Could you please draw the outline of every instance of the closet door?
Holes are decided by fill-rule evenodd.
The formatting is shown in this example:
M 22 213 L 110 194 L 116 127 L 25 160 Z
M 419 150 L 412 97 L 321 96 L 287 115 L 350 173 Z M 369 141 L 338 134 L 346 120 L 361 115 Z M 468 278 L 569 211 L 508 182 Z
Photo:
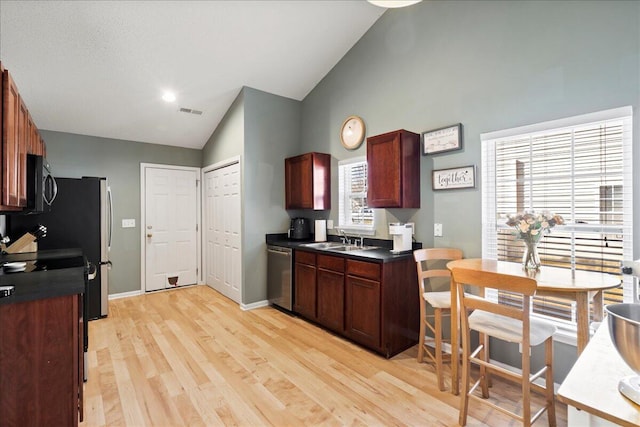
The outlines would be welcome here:
M 240 163 L 235 163 L 205 173 L 205 209 L 206 227 L 205 238 L 206 274 L 205 278 L 208 285 L 237 303 L 241 303 L 241 214 Z

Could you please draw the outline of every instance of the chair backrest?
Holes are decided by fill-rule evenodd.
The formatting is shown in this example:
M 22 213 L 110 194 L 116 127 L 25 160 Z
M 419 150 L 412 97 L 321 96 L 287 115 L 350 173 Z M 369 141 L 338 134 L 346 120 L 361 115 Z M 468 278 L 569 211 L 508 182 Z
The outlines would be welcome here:
M 476 309 L 505 316 L 522 321 L 523 329 L 523 345 L 529 346 L 530 312 L 531 297 L 536 293 L 537 281 L 532 278 L 460 268 L 452 268 L 452 278 L 456 284 L 459 297 L 462 326 L 466 329 L 468 322 L 468 311 Z M 491 301 L 484 298 L 486 288 L 490 288 L 520 294 L 523 301 L 522 307 L 510 306 Z M 472 292 L 474 287 L 479 292 Z
M 425 289 L 425 282 L 430 283 L 429 279 L 437 277 L 450 277 L 451 273 L 446 267 L 446 262 L 454 260 L 462 259 L 463 255 L 462 250 L 455 248 L 428 248 L 424 249 L 419 249 L 414 251 L 414 258 L 416 262 L 417 268 L 418 281 L 421 295 L 425 292 L 433 289 Z M 436 261 L 438 260 L 443 261 L 442 266 L 437 266 L 441 268 L 428 268 L 429 261 Z

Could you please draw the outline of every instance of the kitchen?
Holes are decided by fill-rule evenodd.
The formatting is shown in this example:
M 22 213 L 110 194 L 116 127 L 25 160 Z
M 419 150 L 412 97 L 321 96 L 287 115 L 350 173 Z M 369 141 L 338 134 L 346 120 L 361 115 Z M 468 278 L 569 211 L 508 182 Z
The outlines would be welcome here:
M 519 2 L 507 5 L 501 2 L 425 2 L 410 9 L 385 12 L 372 28 L 301 101 L 244 86 L 202 148 L 190 149 L 42 129 L 49 161 L 59 176 L 107 176 L 116 198 L 115 222 L 131 217 L 140 225 L 140 162 L 202 167 L 242 155 L 243 167 L 243 240 L 242 305 L 248 308 L 266 301 L 266 256 L 264 235 L 287 229 L 290 215 L 337 219 L 337 208 L 325 213 L 285 212 L 283 158 L 309 152 L 330 153 L 337 172 L 337 161 L 366 154 L 366 143 L 354 151 L 346 151 L 339 142 L 339 129 L 346 116 L 357 114 L 366 120 L 367 137 L 402 128 L 418 133 L 459 122 L 464 124 L 464 148 L 452 154 L 421 157 L 421 209 L 393 209 L 377 211 L 376 234 L 387 239 L 389 222 L 415 222 L 417 240 L 427 246 L 458 246 L 469 257 L 481 256 L 481 188 L 435 192 L 431 190 L 431 170 L 480 163 L 480 133 L 629 105 L 638 110 L 638 6 L 636 2 Z M 110 291 L 114 296 L 140 294 L 140 229 L 115 228 Z M 567 372 L 575 357 L 575 348 L 558 343 L 556 356 Z M 10 63 L 3 34 L 2 59 L 10 68 L 29 66 Z M 443 224 L 443 237 L 433 237 L 433 223 Z M 27 91 L 30 83 L 15 74 L 21 89 Z M 337 198 L 337 176 L 332 176 L 332 194 Z M 637 133 L 637 112 L 633 125 Z M 3 20 L 7 9 L 3 1 Z

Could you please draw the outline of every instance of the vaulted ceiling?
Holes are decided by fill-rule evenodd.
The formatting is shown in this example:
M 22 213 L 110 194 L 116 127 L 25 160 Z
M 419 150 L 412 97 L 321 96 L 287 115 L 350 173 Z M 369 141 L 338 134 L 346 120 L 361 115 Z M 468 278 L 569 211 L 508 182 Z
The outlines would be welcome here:
M 12 74 L 38 128 L 56 131 L 200 149 L 204 145 L 243 86 L 247 86 L 301 101 L 375 22 L 386 11 L 363 1 L 229 1 L 14 1 L 0 0 L 0 61 Z M 176 100 L 170 104 L 161 99 L 166 89 L 176 93 Z M 196 112 L 180 112 L 181 108 Z

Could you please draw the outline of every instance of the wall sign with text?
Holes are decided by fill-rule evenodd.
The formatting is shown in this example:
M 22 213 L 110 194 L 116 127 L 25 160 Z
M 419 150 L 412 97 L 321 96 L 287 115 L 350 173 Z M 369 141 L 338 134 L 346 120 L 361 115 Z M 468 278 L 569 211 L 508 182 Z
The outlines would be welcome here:
M 423 132 L 422 137 L 422 151 L 424 155 L 435 154 L 456 150 L 460 150 L 462 147 L 462 124 L 460 123 L 454 125 Z
M 475 165 L 469 166 L 437 170 L 432 170 L 432 190 L 438 190 L 458 189 L 467 188 L 475 188 Z

